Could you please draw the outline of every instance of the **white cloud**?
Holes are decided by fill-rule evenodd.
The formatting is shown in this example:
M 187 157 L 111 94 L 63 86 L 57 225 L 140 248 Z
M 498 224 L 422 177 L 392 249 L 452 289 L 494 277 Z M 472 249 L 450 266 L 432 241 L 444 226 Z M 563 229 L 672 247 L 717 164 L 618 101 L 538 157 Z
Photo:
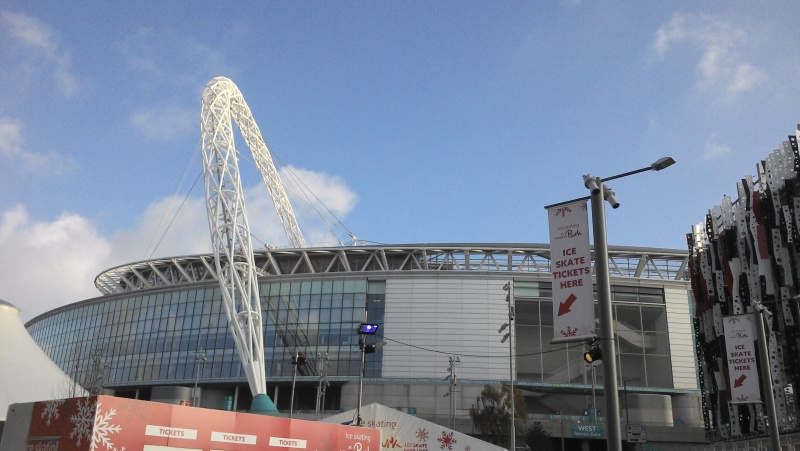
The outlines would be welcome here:
M 204 44 L 168 28 L 141 28 L 118 44 L 118 48 L 125 64 L 137 74 L 135 89 L 141 92 L 142 106 L 132 113 L 130 119 L 133 126 L 151 140 L 172 141 L 183 138 L 192 133 L 198 133 L 200 93 L 207 82 L 217 75 L 231 76 L 236 72 L 224 60 L 223 54 Z M 157 91 L 162 97 L 153 102 L 151 95 Z
M 682 44 L 686 44 L 700 52 L 700 57 L 695 67 L 698 77 L 697 84 L 700 89 L 713 91 L 728 98 L 752 90 L 768 79 L 766 71 L 744 61 L 743 53 L 748 43 L 748 38 L 745 32 L 714 16 L 702 14 L 694 15 L 677 13 L 656 32 L 655 39 L 651 47 L 658 60 L 662 60 L 667 54 Z
M 53 66 L 53 76 L 60 91 L 67 97 L 73 96 L 78 90 L 78 83 L 70 68 L 71 59 L 68 53 L 60 49 L 58 40 L 54 35 L 51 28 L 35 17 L 5 11 L 0 13 L 0 26 L 12 40 L 27 51 L 28 58 L 43 59 L 47 65 Z
M 175 105 L 164 105 L 134 113 L 131 117 L 132 124 L 148 138 L 152 140 L 167 141 L 175 140 L 183 137 L 197 127 L 199 118 L 195 108 L 186 108 Z
M 0 270 L 0 297 L 22 309 L 22 317 L 27 319 L 67 303 L 98 296 L 99 292 L 92 285 L 99 268 L 108 260 L 112 250 L 110 244 L 101 236 L 88 220 L 78 215 L 64 213 L 51 222 L 34 221 L 23 205 L 17 205 L 3 213 L 0 223 Z
M 358 198 L 357 194 L 349 190 L 344 180 L 339 177 L 332 176 L 295 167 L 290 164 L 280 169 L 280 175 L 286 186 L 288 191 L 297 190 L 298 187 L 304 187 L 308 191 L 315 194 L 317 199 L 329 208 L 335 215 L 345 215 L 351 211 L 357 202 Z
M 0 220 L 0 288 L 0 298 L 19 307 L 25 320 L 54 308 L 101 295 L 94 286 L 94 278 L 102 271 L 116 266 L 153 258 L 188 255 L 211 252 L 211 246 L 204 198 L 195 197 L 170 197 L 153 202 L 128 229 L 121 229 L 107 236 L 102 235 L 89 219 L 73 213 L 64 213 L 52 220 L 34 220 L 22 204 L 4 211 Z M 244 190 L 254 248 L 263 248 L 264 244 L 288 246 L 288 242 L 266 187 L 261 183 Z M 352 210 L 357 196 L 338 178 L 293 167 L 293 172 L 303 179 L 305 185 L 317 191 L 319 198 L 328 203 L 328 207 L 342 217 Z M 322 245 L 313 238 L 324 235 L 325 227 L 307 219 L 300 224 L 309 245 Z M 333 241 L 329 234 L 325 246 Z
M 716 134 L 711 134 L 706 142 L 703 152 L 700 156 L 701 160 L 711 160 L 719 158 L 730 153 L 731 153 L 731 147 L 723 145 L 716 142 Z
M 215 76 L 223 74 L 231 77 L 234 72 L 233 67 L 226 63 L 222 53 L 201 42 L 195 41 L 183 34 L 178 33 L 168 28 L 161 29 L 142 28 L 119 44 L 119 48 L 126 64 L 132 69 L 142 73 L 141 82 L 150 85 L 154 84 L 180 87 L 180 91 L 185 92 L 184 86 L 196 84 L 200 80 L 206 82 Z
M 21 123 L 9 117 L 0 117 L 0 157 L 11 162 L 17 162 L 21 164 L 22 169 L 35 174 L 44 174 L 57 175 L 72 171 L 76 167 L 76 163 L 71 157 L 62 155 L 55 152 L 42 153 L 32 152 L 25 149 Z
M 753 89 L 759 84 L 768 78 L 766 72 L 751 65 L 745 63 L 738 66 L 727 88 L 728 92 L 733 95 Z

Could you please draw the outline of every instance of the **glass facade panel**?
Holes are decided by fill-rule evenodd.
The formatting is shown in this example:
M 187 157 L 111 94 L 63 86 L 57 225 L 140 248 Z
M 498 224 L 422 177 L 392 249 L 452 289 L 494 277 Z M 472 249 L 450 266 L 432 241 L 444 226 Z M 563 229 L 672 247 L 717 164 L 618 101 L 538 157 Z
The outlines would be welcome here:
M 669 341 L 667 334 L 666 311 L 662 289 L 627 286 L 612 286 L 613 310 L 615 321 L 617 350 L 619 354 L 620 374 L 627 378 L 637 378 L 634 385 L 658 388 L 672 388 Z M 517 378 L 521 381 L 556 383 L 583 383 L 583 345 L 573 344 L 550 345 L 553 335 L 553 303 L 550 294 L 550 283 L 527 282 L 514 284 L 516 308 Z M 595 317 L 598 318 L 598 306 L 595 302 Z M 652 359 L 654 364 L 646 365 Z
M 164 383 L 193 381 L 197 370 L 194 361 L 196 349 L 205 349 L 207 360 L 200 370 L 204 379 L 236 378 L 245 381 L 238 355 L 228 328 L 227 318 L 218 287 L 207 287 L 144 295 L 110 297 L 54 314 L 30 325 L 29 331 L 41 348 L 66 372 L 83 384 L 98 375 L 97 365 L 106 366 L 104 386 L 110 387 L 141 383 Z M 306 281 L 261 284 L 265 350 L 267 377 L 290 376 L 292 368 L 288 363 L 296 349 L 314 358 L 318 352 L 342 355 L 342 362 L 328 371 L 329 376 L 357 376 L 360 363 L 356 325 L 363 320 L 365 306 L 368 310 L 370 322 L 382 323 L 384 316 L 385 282 L 351 279 L 347 281 Z M 366 375 L 378 378 L 381 373 L 382 351 L 366 356 Z

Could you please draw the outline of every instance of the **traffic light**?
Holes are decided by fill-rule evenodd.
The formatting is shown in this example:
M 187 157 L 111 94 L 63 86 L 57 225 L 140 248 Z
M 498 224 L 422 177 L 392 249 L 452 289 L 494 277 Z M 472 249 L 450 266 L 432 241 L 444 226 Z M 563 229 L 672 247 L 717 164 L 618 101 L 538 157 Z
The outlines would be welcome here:
M 602 353 L 600 348 L 595 347 L 584 353 L 584 358 L 585 362 L 590 363 L 594 363 L 594 362 L 602 360 Z

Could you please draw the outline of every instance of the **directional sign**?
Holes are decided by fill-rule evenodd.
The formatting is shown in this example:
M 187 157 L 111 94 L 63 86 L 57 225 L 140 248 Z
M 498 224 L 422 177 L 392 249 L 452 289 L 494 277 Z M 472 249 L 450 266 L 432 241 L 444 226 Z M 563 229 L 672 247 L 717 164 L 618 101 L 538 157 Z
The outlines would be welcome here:
M 561 316 L 571 312 L 570 308 L 577 299 L 575 295 L 571 293 L 567 299 L 564 302 L 560 303 L 557 316 Z
M 589 240 L 588 213 L 586 200 L 548 208 L 550 238 L 551 272 L 553 279 L 553 296 L 554 336 L 553 343 L 577 341 L 584 341 L 596 337 L 593 298 L 591 259 Z
M 630 443 L 643 443 L 647 442 L 646 429 L 645 425 L 637 424 L 627 424 L 627 441 Z
M 751 314 L 723 317 L 723 323 L 725 338 L 728 368 L 729 391 L 732 404 L 761 403 L 761 397 L 754 342 L 754 334 Z
M 571 427 L 571 434 L 573 438 L 603 438 L 605 435 L 604 426 L 595 424 L 573 424 Z

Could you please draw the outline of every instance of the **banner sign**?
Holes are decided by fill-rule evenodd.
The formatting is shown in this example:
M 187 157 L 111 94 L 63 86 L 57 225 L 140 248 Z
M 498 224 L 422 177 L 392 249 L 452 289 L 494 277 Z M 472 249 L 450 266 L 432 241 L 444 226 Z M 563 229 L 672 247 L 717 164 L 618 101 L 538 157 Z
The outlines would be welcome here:
M 35 402 L 28 432 L 26 451 L 122 451 L 126 450 L 159 451 L 284 451 L 288 450 L 327 451 L 380 451 L 380 432 L 374 429 L 261 415 L 200 408 L 104 396 Z
M 592 280 L 591 253 L 589 239 L 587 201 L 579 201 L 570 204 L 555 206 L 548 209 L 550 240 L 551 270 L 552 277 L 554 338 L 551 343 L 585 341 L 596 338 Z
M 728 367 L 728 385 L 731 404 L 761 403 L 760 386 L 754 342 L 755 337 L 751 314 L 733 316 L 724 317 L 723 321 Z

